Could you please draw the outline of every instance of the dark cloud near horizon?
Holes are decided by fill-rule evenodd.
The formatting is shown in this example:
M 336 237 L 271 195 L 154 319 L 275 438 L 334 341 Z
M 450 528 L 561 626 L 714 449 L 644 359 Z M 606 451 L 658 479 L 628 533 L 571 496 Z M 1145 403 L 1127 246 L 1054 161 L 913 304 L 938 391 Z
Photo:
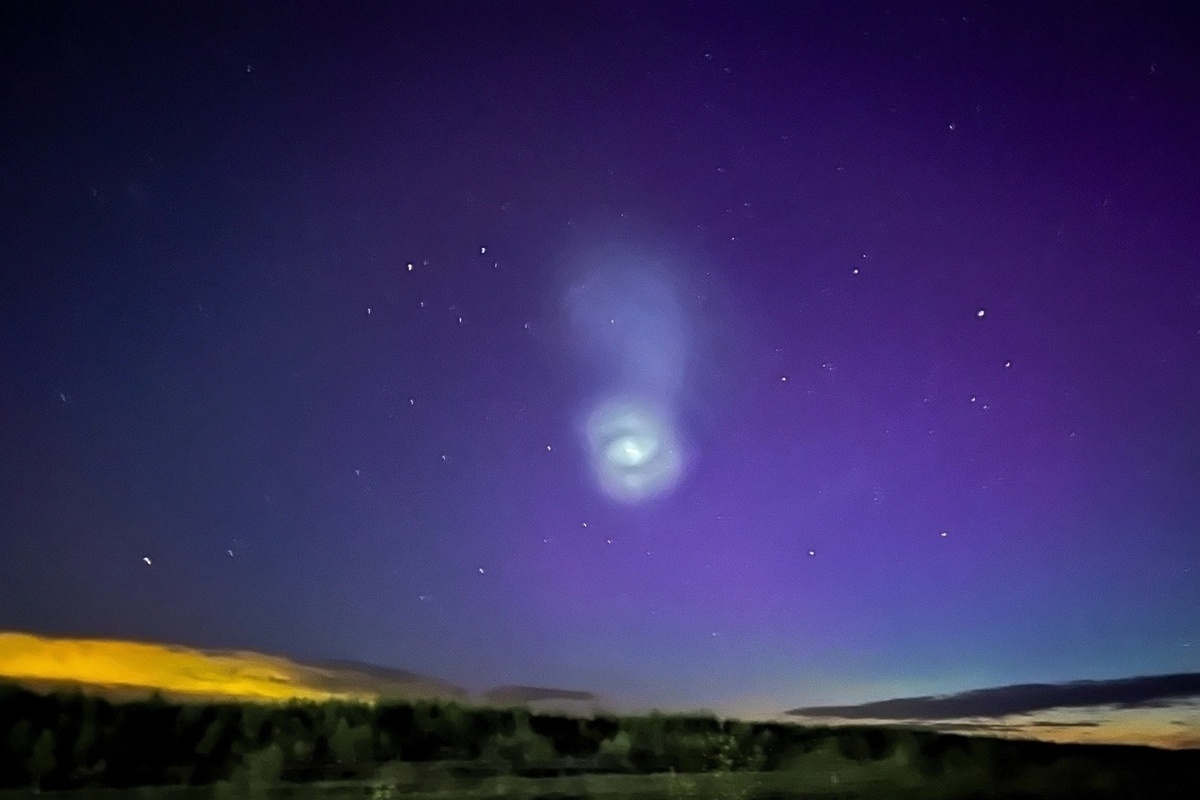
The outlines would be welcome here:
M 1062 708 L 1109 706 L 1121 708 L 1139 708 L 1160 707 L 1168 702 L 1200 696 L 1200 672 L 1157 676 L 1145 676 L 1099 681 L 1079 681 L 1061 684 L 1021 684 L 969 691 L 951 695 L 901 698 L 849 706 L 818 706 L 788 710 L 786 715 L 808 717 L 838 717 L 854 719 L 933 720 L 984 717 L 998 717 Z

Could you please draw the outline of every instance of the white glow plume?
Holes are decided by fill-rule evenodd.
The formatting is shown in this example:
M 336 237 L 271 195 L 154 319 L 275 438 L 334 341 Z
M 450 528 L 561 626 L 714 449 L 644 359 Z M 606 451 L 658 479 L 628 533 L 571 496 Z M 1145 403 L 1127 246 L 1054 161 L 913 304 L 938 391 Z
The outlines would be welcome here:
M 580 416 L 581 432 L 599 487 L 613 499 L 633 504 L 665 493 L 677 485 L 685 468 L 684 445 L 677 423 L 677 406 L 690 350 L 691 326 L 675 287 L 660 265 L 638 263 L 598 266 L 579 276 L 567 292 L 567 306 L 578 347 L 597 364 L 605 388 Z

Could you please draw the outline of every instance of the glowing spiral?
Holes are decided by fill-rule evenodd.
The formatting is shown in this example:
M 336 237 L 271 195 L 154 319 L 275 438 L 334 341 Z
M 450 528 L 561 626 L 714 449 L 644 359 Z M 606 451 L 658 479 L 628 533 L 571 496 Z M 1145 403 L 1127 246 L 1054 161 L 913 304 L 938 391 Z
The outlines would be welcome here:
M 682 472 L 683 458 L 673 425 L 664 411 L 643 400 L 616 398 L 602 403 L 593 410 L 584 424 L 594 473 L 601 487 L 609 496 L 624 502 L 633 503 L 666 492 L 677 484 Z
M 634 503 L 665 493 L 679 484 L 685 462 L 675 413 L 690 351 L 691 323 L 672 278 L 662 264 L 627 256 L 601 259 L 580 272 L 569 287 L 565 298 L 576 345 L 595 367 L 605 389 L 580 417 L 580 426 L 594 476 L 605 494 L 621 502 Z

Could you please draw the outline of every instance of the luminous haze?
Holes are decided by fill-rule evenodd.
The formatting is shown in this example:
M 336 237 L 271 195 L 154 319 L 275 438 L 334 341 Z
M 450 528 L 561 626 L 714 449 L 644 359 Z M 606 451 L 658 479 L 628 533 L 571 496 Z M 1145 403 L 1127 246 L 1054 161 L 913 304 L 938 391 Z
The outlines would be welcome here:
M 581 351 L 596 360 L 605 378 L 605 398 L 588 406 L 581 426 L 589 458 L 602 491 L 615 499 L 632 503 L 664 494 L 675 487 L 682 475 L 684 455 L 674 409 L 688 368 L 691 323 L 680 302 L 679 291 L 654 265 L 641 263 L 625 253 L 603 252 L 597 265 L 578 277 L 567 292 L 566 301 Z
M 747 717 L 898 719 L 1200 747 L 1200 27 L 1183 3 L 860 3 L 454 2 L 121 4 L 9 2 L 0 11 L 0 631 L 254 651 L 305 661 L 348 660 L 421 673 L 480 693 L 503 684 L 594 692 L 608 709 L 700 710 Z

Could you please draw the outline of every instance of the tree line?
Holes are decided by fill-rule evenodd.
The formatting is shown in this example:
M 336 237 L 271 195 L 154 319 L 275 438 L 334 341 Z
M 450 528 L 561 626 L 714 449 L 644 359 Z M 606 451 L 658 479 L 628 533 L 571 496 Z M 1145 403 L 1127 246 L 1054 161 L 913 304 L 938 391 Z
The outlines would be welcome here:
M 996 779 L 1034 764 L 1049 763 L 1063 755 L 1063 746 L 1032 742 L 1009 742 L 886 728 L 827 728 L 719 719 L 710 715 L 653 714 L 636 716 L 599 715 L 589 718 L 530 713 L 527 709 L 464 706 L 453 702 L 383 700 L 372 704 L 344 702 L 265 704 L 226 702 L 172 703 L 156 695 L 141 701 L 114 702 L 78 691 L 43 694 L 0 682 L 0 788 L 58 789 L 206 784 L 234 780 L 305 782 L 376 777 L 387 764 L 453 761 L 465 769 L 536 776 L 581 772 L 686 772 L 775 770 L 818 750 L 855 763 L 897 759 L 924 776 L 936 779 L 948 770 L 981 769 Z

